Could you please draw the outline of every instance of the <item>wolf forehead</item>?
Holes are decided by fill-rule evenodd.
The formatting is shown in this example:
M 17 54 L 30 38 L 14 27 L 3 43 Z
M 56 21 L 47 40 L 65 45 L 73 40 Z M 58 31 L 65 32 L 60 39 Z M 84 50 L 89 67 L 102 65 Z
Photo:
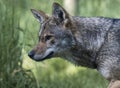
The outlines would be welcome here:
M 70 31 L 66 29 L 70 29 L 70 27 L 66 27 L 65 28 L 64 23 L 61 22 L 60 24 L 56 19 L 52 18 L 54 17 L 49 17 L 47 20 L 40 25 L 39 34 L 39 35 L 43 35 L 44 33 L 44 36 L 48 34 L 57 34 L 55 35 L 60 34 L 64 36 L 65 30 L 68 34 L 69 32 Z M 71 24 L 71 26 L 72 26 L 72 25 Z

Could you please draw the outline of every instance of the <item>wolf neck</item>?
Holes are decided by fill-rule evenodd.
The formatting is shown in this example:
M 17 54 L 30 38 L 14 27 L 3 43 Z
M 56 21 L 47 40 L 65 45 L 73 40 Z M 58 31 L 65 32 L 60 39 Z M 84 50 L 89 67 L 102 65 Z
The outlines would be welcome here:
M 77 30 L 75 34 L 74 35 L 77 41 L 77 45 L 76 48 L 72 49 L 71 51 L 73 60 L 71 61 L 74 62 L 76 64 L 87 67 L 92 68 L 96 68 L 96 64 L 95 61 L 98 53 L 102 45 L 103 44 L 104 44 L 106 34 L 109 29 L 111 25 L 112 20 L 107 18 L 81 18 L 77 17 L 75 18 L 74 18 L 76 26 L 76 30 Z

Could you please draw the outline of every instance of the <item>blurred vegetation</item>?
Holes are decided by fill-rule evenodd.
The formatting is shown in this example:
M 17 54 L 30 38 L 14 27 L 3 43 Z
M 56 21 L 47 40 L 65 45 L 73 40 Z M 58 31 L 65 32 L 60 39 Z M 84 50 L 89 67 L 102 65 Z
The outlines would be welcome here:
M 20 30 L 19 28 L 20 24 L 20 18 L 19 18 L 22 13 L 18 10 L 21 9 L 22 11 L 22 8 L 21 8 L 23 5 L 17 1 L 13 0 L 12 1 L 8 0 L 9 1 L 0 1 L 0 18 L 1 16 L 0 23 L 0 88 L 25 88 L 29 86 L 29 88 L 32 88 L 36 86 L 35 79 L 31 76 L 33 76 L 32 73 L 29 75 L 27 74 L 31 72 L 29 71 L 23 71 L 25 70 L 21 67 L 22 61 L 22 53 L 21 55 L 22 45 L 23 45 L 21 41 L 20 40 L 20 33 L 24 30 Z M 16 7 L 16 3 L 18 7 L 17 9 Z M 34 83 L 34 84 L 32 83 L 33 81 Z M 30 84 L 32 85 L 29 85 Z
M 33 16 L 30 11 L 31 8 L 40 9 L 44 11 L 49 14 L 51 14 L 52 7 L 51 9 L 51 7 L 53 2 L 59 2 L 62 6 L 64 1 L 60 0 L 0 0 L 0 88 L 106 88 L 108 84 L 108 82 L 95 70 L 75 66 L 70 63 L 59 58 L 53 58 L 53 59 L 42 62 L 36 62 L 31 60 L 27 55 L 28 51 L 32 49 L 32 47 L 36 44 L 38 40 L 37 39 L 39 28 L 39 24 Z M 77 15 L 84 16 L 100 16 L 109 17 L 120 18 L 120 8 L 119 3 L 120 5 L 120 0 L 79 0 L 79 7 Z

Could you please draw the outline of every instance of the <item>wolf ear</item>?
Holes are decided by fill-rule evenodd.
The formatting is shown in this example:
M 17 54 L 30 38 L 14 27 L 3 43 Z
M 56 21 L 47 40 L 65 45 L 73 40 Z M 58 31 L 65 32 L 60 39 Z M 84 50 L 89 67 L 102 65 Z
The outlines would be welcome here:
M 66 21 L 64 20 L 69 19 L 69 15 L 63 7 L 57 3 L 53 3 L 53 10 L 52 14 L 54 18 L 61 22 Z
M 49 17 L 42 11 L 38 11 L 34 9 L 31 9 L 31 11 L 36 19 L 41 23 L 42 23 Z

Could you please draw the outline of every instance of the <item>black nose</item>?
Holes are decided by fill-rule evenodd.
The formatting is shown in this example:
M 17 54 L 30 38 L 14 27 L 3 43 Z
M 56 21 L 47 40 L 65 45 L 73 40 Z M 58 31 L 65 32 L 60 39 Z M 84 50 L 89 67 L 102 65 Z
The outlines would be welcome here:
M 36 52 L 32 50 L 32 51 L 29 52 L 28 55 L 30 58 L 33 58 L 35 53 Z

